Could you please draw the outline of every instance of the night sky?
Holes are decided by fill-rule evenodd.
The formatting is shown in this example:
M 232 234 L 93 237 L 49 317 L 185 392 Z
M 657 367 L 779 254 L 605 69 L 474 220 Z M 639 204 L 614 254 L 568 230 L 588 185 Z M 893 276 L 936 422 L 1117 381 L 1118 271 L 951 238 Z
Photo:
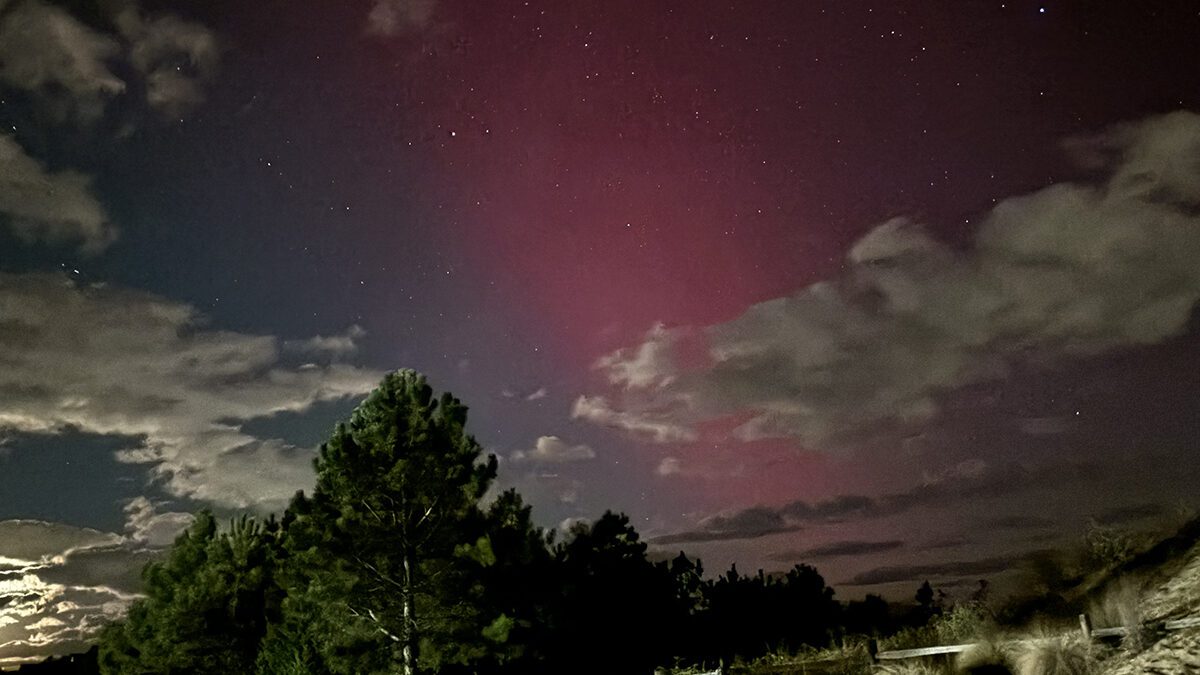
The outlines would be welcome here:
M 1077 541 L 1089 520 L 1126 527 L 1167 526 L 1198 506 L 1200 413 L 1200 11 L 1193 2 L 735 2 L 380 0 L 311 3 L 0 0 L 0 664 L 77 649 L 135 596 L 139 567 L 169 543 L 194 510 L 278 512 L 297 489 L 311 487 L 314 447 L 388 369 L 415 368 L 471 406 L 470 430 L 500 461 L 500 487 L 517 486 L 549 529 L 613 509 L 627 512 L 656 555 L 696 554 L 710 571 L 815 565 L 845 600 L 873 592 L 906 599 L 926 577 L 949 592 L 1016 571 L 1027 558 Z

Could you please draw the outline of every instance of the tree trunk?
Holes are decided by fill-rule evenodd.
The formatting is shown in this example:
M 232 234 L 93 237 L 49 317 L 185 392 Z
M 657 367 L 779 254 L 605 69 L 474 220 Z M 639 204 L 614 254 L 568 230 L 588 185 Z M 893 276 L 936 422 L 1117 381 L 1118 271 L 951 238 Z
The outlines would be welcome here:
M 415 627 L 414 594 L 412 568 L 412 552 L 406 548 L 403 557 L 403 576 L 402 603 L 403 624 L 402 669 L 403 675 L 416 675 L 416 661 L 415 650 L 417 638 Z

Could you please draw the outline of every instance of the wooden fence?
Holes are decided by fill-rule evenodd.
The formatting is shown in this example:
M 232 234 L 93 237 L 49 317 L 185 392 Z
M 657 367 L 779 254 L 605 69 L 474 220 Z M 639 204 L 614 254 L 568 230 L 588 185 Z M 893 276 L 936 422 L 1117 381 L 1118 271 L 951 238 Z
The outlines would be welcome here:
M 961 653 L 980 646 L 976 643 L 937 646 L 914 649 L 877 651 L 877 643 L 872 641 L 871 653 L 876 661 L 907 659 Z M 1080 614 L 1080 632 L 1086 640 L 1120 637 L 1127 635 L 1130 629 L 1126 627 L 1093 628 L 1092 623 L 1087 614 Z M 1191 617 L 1163 622 L 1143 624 L 1142 629 L 1172 631 L 1196 627 L 1200 627 L 1200 617 Z M 1012 644 L 1031 641 L 1029 640 L 1014 640 L 1007 644 Z

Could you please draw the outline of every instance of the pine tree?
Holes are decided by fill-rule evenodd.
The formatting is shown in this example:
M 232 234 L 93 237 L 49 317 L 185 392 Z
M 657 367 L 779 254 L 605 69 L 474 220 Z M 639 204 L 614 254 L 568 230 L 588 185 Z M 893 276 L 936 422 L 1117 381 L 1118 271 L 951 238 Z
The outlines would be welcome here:
M 228 532 L 219 532 L 213 514 L 202 510 L 191 527 L 176 540 L 164 561 L 149 564 L 143 572 L 145 598 L 134 603 L 124 621 L 107 626 L 101 637 L 100 663 L 102 672 L 117 675 L 141 673 L 219 675 L 236 672 L 253 672 L 260 640 L 279 604 L 279 592 L 274 581 L 278 526 L 272 519 L 265 526 L 246 517 L 234 522 Z
M 465 430 L 467 408 L 448 393 L 436 399 L 423 376 L 408 370 L 392 373 L 355 409 L 348 424 L 339 425 L 316 459 L 317 483 L 311 499 L 299 494 L 286 516 L 287 596 L 283 621 L 269 639 L 260 668 L 263 672 L 328 673 L 417 672 L 418 663 L 435 670 L 443 664 L 468 661 L 479 656 L 474 640 L 492 620 L 478 615 L 476 597 L 481 591 L 472 579 L 479 569 L 495 563 L 478 505 L 496 473 L 496 458 L 481 459 L 481 447 Z

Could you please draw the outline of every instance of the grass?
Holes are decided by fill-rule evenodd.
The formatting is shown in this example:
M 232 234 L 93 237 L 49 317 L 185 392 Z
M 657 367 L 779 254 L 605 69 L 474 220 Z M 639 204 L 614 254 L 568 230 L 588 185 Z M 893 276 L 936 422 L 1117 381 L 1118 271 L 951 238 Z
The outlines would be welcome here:
M 1083 639 L 1081 635 L 1061 635 L 1018 644 L 1013 659 L 1014 671 L 1020 675 L 1092 675 L 1100 672 L 1101 662 L 1098 656 L 1100 649 Z

